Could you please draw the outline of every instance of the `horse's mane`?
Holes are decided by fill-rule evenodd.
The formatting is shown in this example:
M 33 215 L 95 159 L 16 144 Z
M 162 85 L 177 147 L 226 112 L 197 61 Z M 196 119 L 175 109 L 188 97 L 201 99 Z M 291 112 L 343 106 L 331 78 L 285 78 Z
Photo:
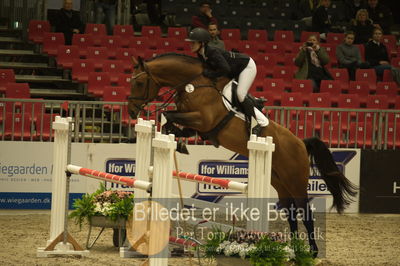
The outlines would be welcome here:
M 170 52 L 172 53 L 166 53 L 158 55 L 148 60 L 145 61 L 150 62 L 157 59 L 167 57 L 173 57 L 177 59 L 177 60 L 181 60 L 186 62 L 190 64 L 199 64 L 202 62 L 198 58 L 183 54 L 176 53 Z

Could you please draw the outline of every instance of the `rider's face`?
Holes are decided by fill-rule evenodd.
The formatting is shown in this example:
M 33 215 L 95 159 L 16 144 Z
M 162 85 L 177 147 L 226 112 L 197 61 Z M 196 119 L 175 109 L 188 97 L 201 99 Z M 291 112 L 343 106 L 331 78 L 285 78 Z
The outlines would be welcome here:
M 201 43 L 196 41 L 192 42 L 191 43 L 191 51 L 195 53 L 198 52 L 201 47 Z

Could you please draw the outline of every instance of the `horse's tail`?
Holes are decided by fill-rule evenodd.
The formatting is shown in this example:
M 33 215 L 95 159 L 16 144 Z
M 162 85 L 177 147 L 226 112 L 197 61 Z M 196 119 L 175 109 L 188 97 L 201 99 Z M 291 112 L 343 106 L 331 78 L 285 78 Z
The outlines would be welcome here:
M 331 153 L 324 143 L 319 138 L 314 137 L 303 140 L 306 146 L 307 151 L 311 158 L 311 163 L 314 161 L 318 169 L 329 190 L 333 196 L 333 203 L 332 207 L 335 207 L 338 212 L 342 213 L 345 208 L 353 201 L 352 197 L 355 197 L 357 193 L 357 188 L 351 181 L 347 179 L 339 169 L 336 164 L 333 158 Z

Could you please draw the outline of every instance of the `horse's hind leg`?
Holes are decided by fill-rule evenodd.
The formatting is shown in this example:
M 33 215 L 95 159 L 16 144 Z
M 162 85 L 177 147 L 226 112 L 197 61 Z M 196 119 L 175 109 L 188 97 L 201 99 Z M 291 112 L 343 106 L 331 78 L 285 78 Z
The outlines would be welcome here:
M 313 254 L 315 258 L 318 254 L 318 248 L 316 243 L 314 227 L 314 216 L 307 197 L 303 198 L 299 198 L 295 199 L 295 203 L 297 207 L 298 212 L 300 212 L 303 223 L 307 231 L 309 241 L 310 249 Z

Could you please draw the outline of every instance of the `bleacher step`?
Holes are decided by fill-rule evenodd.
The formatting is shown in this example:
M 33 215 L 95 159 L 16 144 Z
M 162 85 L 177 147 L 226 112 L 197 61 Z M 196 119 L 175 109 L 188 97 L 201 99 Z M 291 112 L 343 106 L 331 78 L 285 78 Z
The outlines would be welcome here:
M 30 91 L 31 96 L 35 97 L 54 97 L 56 96 L 60 98 L 60 99 L 66 97 L 80 97 L 84 96 L 84 94 L 76 91 L 77 90 L 73 90 L 53 89 L 33 88 L 31 88 Z
M 17 82 L 32 82 L 30 83 L 38 82 L 42 82 L 40 83 L 47 82 L 66 82 L 70 83 L 71 81 L 72 80 L 62 78 L 61 76 L 56 76 L 30 75 L 15 75 L 15 78 Z
M 42 55 L 31 50 L 23 50 L 5 49 L 0 49 L 0 55 L 8 55 L 12 56 L 16 55 L 20 56 L 31 55 L 36 56 L 40 56 Z
M 28 69 L 39 69 L 37 68 L 44 69 L 49 69 L 54 67 L 50 67 L 47 63 L 37 63 L 11 62 L 0 62 L 0 67 L 3 68 L 9 68 Z
M 12 37 L 0 37 L 0 42 L 13 43 L 24 43 L 24 41 L 18 38 Z

